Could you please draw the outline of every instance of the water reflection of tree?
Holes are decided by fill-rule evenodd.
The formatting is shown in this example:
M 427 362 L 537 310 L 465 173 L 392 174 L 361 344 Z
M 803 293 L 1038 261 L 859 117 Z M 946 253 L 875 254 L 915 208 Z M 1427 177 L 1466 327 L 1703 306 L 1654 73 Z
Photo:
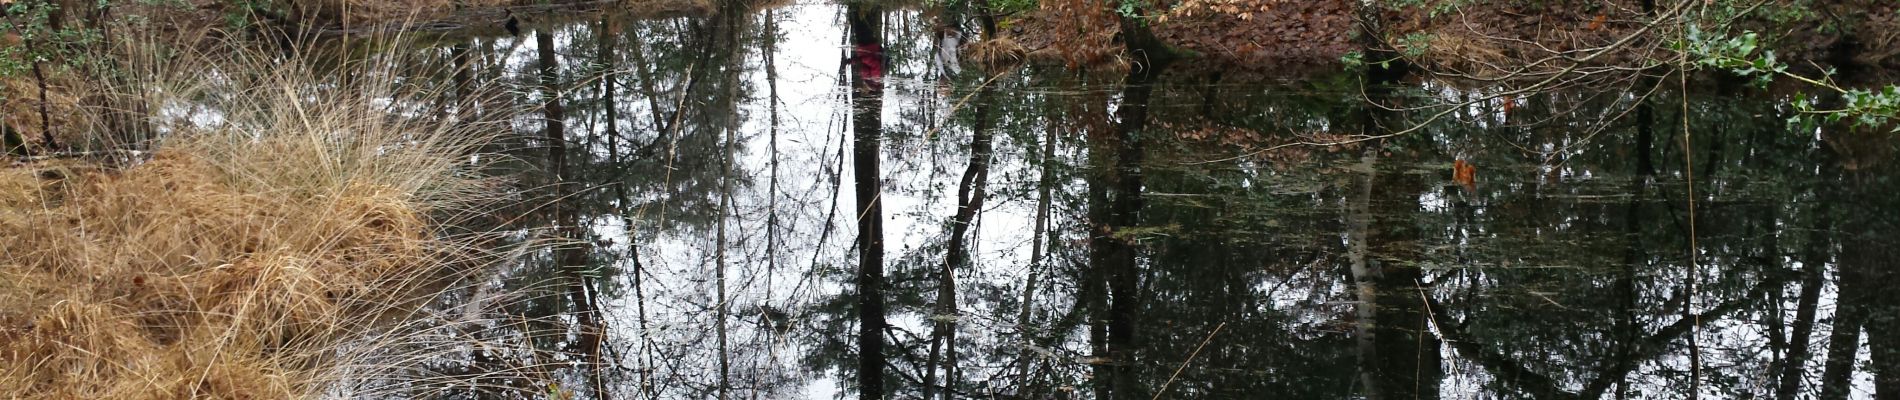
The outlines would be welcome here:
M 958 225 L 980 232 L 987 207 L 979 207 L 889 259 L 889 317 L 928 323 L 947 265 L 971 268 L 956 281 L 954 335 L 888 332 L 887 387 L 904 396 L 924 393 L 931 368 L 951 396 L 1120 397 L 1231 398 L 1425 397 L 1471 390 L 1502 398 L 1684 397 L 1691 389 L 1726 396 L 1845 397 L 1854 372 L 1872 377 L 1879 393 L 1894 394 L 1893 296 L 1882 290 L 1893 255 L 1881 241 L 1896 235 L 1884 138 L 1824 132 L 1822 139 L 1785 131 L 1773 103 L 1704 95 L 1700 86 L 1690 98 L 1701 271 L 1695 303 L 1686 290 L 1688 239 L 1679 93 L 1557 92 L 1528 97 L 1512 106 L 1486 105 L 1413 134 L 1280 166 L 1262 158 L 1201 165 L 1183 127 L 1212 124 L 1257 132 L 1379 131 L 1419 117 L 1366 106 L 1335 79 L 1249 90 L 1204 87 L 1168 80 L 1149 88 L 1147 129 L 1125 127 L 1142 87 L 1068 82 L 1058 73 L 1000 80 L 996 97 L 941 117 L 903 100 L 885 138 L 916 158 L 887 157 L 887 175 L 954 178 L 937 170 L 984 158 L 973 127 L 993 122 L 991 199 L 1028 203 L 1050 173 L 1045 261 L 1027 271 L 1013 268 L 1021 260 L 948 259 Z M 783 236 L 749 234 L 775 225 L 776 181 L 740 157 L 753 151 L 746 109 L 758 97 L 739 75 L 753 68 L 762 34 L 756 14 L 732 13 L 707 19 L 606 21 L 566 26 L 549 34 L 567 126 L 560 187 L 557 214 L 545 218 L 519 209 L 529 232 L 576 239 L 586 253 L 538 253 L 500 279 L 519 288 L 591 279 L 590 289 L 566 285 L 494 313 L 494 332 L 470 332 L 487 340 L 531 342 L 539 354 L 473 353 L 489 372 L 536 364 L 571 390 L 598 391 L 579 373 L 599 364 L 605 390 L 625 397 L 668 398 L 786 394 L 800 383 L 765 354 L 791 349 L 821 374 L 856 370 L 857 299 L 845 293 L 779 308 L 772 297 L 737 289 L 785 252 L 812 256 L 784 263 L 848 283 L 852 261 L 836 252 L 850 228 L 831 241 L 789 226 Z M 502 54 L 541 43 L 482 39 L 449 49 L 438 62 L 485 64 L 469 74 L 523 76 L 531 94 L 540 92 L 538 63 L 467 54 Z M 590 298 L 605 310 L 602 360 L 587 363 L 580 316 Z M 1447 182 L 1442 170 L 1460 154 L 1484 168 L 1480 185 L 1469 191 Z M 1700 384 L 1689 383 L 1686 356 L 1697 318 L 1706 367 Z M 515 144 L 525 162 L 548 162 L 545 137 L 529 134 Z M 723 248 L 732 292 L 719 296 L 713 282 L 656 277 L 713 277 Z M 943 197 L 935 183 L 887 188 L 891 196 Z M 493 380 L 516 393 L 545 393 L 538 380 Z M 703 351 L 722 322 L 731 326 L 727 351 Z M 1046 155 L 1044 133 L 1053 131 L 1063 150 Z M 725 385 L 715 371 L 721 354 L 731 356 Z M 929 357 L 933 337 L 957 354 Z M 523 120 L 521 132 L 543 133 L 541 120 Z M 767 329 L 761 319 L 804 318 Z M 1864 340 L 1872 364 L 1854 362 Z M 933 202 L 935 215 L 962 211 Z M 1388 106 L 1416 94 L 1399 89 Z M 522 102 L 539 108 L 542 94 Z
M 549 322 L 527 328 L 528 336 L 546 338 L 539 347 L 578 354 L 569 389 L 603 399 L 611 393 L 648 398 L 726 394 L 741 385 L 754 393 L 771 393 L 779 380 L 762 363 L 764 339 L 751 330 L 725 331 L 725 324 L 738 318 L 725 276 L 753 265 L 744 261 L 729 261 L 726 252 L 744 248 L 725 232 L 746 228 L 734 200 L 753 184 L 749 174 L 733 174 L 733 159 L 747 150 L 737 146 L 744 115 L 739 106 L 752 96 L 739 78 L 760 32 L 753 16 L 735 4 L 714 18 L 675 20 L 625 20 L 610 16 L 597 23 L 571 24 L 536 34 L 541 70 L 547 93 L 560 93 L 560 119 L 570 130 L 538 143 L 550 153 L 523 152 L 522 159 L 541 160 L 559 181 L 547 183 L 551 195 L 530 202 L 560 215 L 554 233 L 566 242 L 547 264 L 530 259 L 512 280 L 523 287 L 540 287 L 547 279 L 587 283 L 566 286 L 564 296 L 536 296 L 505 312 Z M 690 283 L 655 276 L 705 276 L 706 294 L 695 296 L 676 287 L 652 287 Z M 588 319 L 589 311 L 609 303 L 638 315 Z M 661 237 L 692 248 L 655 248 L 654 240 Z M 605 333 L 605 349 L 592 350 L 588 343 Z M 542 105 L 554 97 L 544 95 L 526 100 Z M 678 323 L 706 329 L 667 328 Z M 544 265 L 570 265 L 564 269 L 544 270 Z M 712 350 L 692 345 L 718 342 Z M 607 383 L 587 383 L 605 376 Z

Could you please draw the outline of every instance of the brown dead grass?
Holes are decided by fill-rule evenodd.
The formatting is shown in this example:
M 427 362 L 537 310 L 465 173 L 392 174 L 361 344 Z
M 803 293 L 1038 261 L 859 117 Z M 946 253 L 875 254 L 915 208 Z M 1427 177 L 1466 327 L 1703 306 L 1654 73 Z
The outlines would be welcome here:
M 1027 51 L 1019 44 L 1009 37 L 1001 37 L 993 39 L 974 42 L 963 46 L 964 59 L 986 72 L 996 73 L 1014 68 L 1023 64 L 1027 57 Z
M 365 99 L 427 100 L 429 94 L 398 91 L 376 71 L 355 71 L 363 87 L 315 89 L 322 78 L 266 56 L 220 63 L 216 79 L 168 84 L 153 109 L 187 102 L 223 116 L 213 121 L 176 121 L 166 127 L 174 133 L 148 162 L 121 170 L 45 163 L 0 168 L 0 398 L 57 399 L 305 398 L 315 396 L 368 370 L 363 352 L 381 347 L 362 341 L 401 336 L 399 329 L 415 329 L 413 310 L 461 273 L 471 259 L 468 242 L 444 235 L 445 219 L 482 201 L 489 183 L 472 175 L 468 157 L 486 137 L 475 123 L 404 119 Z

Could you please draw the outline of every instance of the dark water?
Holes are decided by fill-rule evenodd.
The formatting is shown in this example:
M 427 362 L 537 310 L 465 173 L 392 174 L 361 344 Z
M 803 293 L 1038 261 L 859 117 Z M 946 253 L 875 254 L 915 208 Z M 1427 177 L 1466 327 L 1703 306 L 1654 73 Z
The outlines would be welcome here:
M 1190 60 L 1164 69 L 1150 86 L 1051 68 L 1020 69 L 997 77 L 968 66 L 956 75 L 938 69 L 932 21 L 913 10 L 886 17 L 881 172 L 886 274 L 885 390 L 895 397 L 1200 399 L 1353 398 L 1794 398 L 1900 396 L 1900 291 L 1892 290 L 1900 216 L 1890 136 L 1837 125 L 1797 132 L 1787 127 L 1788 98 L 1752 89 L 1692 82 L 1686 95 L 1674 85 L 1569 89 L 1476 103 L 1432 120 L 1441 105 L 1485 96 L 1496 89 L 1427 81 L 1362 90 L 1354 73 L 1314 73 L 1271 82 L 1232 82 Z M 532 172 L 521 180 L 543 207 L 525 211 L 519 239 L 566 237 L 585 243 L 523 257 L 478 294 L 530 290 L 526 302 L 493 302 L 495 324 L 475 338 L 541 349 L 533 354 L 474 351 L 439 372 L 486 375 L 483 387 L 416 388 L 416 396 L 458 398 L 846 398 L 858 393 L 858 240 L 846 21 L 838 5 L 804 3 L 710 17 L 665 19 L 615 17 L 542 24 L 517 36 L 451 39 L 421 51 L 474 67 L 471 74 L 519 82 L 527 113 L 512 119 L 520 138 L 506 144 Z M 940 290 L 957 230 L 969 257 L 953 269 L 955 306 L 944 307 Z M 963 187 L 985 189 L 966 229 L 954 229 Z M 1458 159 L 1477 167 L 1470 186 L 1453 179 Z M 973 155 L 990 146 L 987 170 L 970 171 Z M 1341 146 L 1274 146 L 1356 139 Z M 559 109 L 540 108 L 558 92 Z

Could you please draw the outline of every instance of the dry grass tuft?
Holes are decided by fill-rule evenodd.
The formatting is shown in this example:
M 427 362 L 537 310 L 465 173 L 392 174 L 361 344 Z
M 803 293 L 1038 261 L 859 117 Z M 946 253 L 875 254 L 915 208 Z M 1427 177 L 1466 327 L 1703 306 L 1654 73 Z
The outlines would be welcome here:
M 0 328 L 0 398 L 102 398 L 127 399 L 316 397 L 374 367 L 372 338 L 402 337 L 402 329 L 417 329 L 416 309 L 478 263 L 469 238 L 451 237 L 444 228 L 489 198 L 493 185 L 475 174 L 470 158 L 488 136 L 486 126 L 420 112 L 410 106 L 440 99 L 425 91 L 400 87 L 375 67 L 356 67 L 350 85 L 321 85 L 327 79 L 271 57 L 236 56 L 205 65 L 199 80 L 155 84 L 153 109 L 190 114 L 161 124 L 169 134 L 148 162 L 122 169 L 80 168 L 43 163 L 0 168 Z
M 968 62 L 974 63 L 980 69 L 984 71 L 994 73 L 1014 68 L 1021 65 L 1026 60 L 1027 52 L 1025 48 L 1009 37 L 1000 37 L 994 39 L 970 43 L 964 46 L 965 58 Z

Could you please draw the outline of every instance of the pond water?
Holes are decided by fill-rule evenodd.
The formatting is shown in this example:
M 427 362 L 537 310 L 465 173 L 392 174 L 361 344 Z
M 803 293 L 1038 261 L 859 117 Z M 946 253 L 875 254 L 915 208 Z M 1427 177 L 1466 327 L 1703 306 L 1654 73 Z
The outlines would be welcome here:
M 471 351 L 435 372 L 483 376 L 482 385 L 415 389 L 417 396 L 448 398 L 857 398 L 863 318 L 861 215 L 882 222 L 883 389 L 893 398 L 1120 399 L 1388 398 L 1845 398 L 1900 394 L 1900 293 L 1891 291 L 1900 216 L 1890 136 L 1837 125 L 1798 131 L 1787 126 L 1788 96 L 1712 83 L 1664 84 L 1642 79 L 1474 102 L 1497 89 L 1427 80 L 1364 89 L 1353 73 L 1322 71 L 1242 82 L 1190 60 L 1163 67 L 1152 79 L 1088 76 L 1052 67 L 948 73 L 930 17 L 913 9 L 885 16 L 879 101 L 853 100 L 855 73 L 844 8 L 827 2 L 800 3 L 665 20 L 610 16 L 526 24 L 521 35 L 443 39 L 419 50 L 480 76 L 520 82 L 524 114 L 511 118 L 517 137 L 499 145 L 516 156 L 529 209 L 510 211 L 520 240 L 569 238 L 569 246 L 524 255 L 475 292 L 449 299 L 500 321 L 470 336 L 540 352 Z M 853 141 L 865 121 L 875 123 L 879 213 L 859 209 L 861 158 Z M 515 301 L 491 301 L 491 293 L 529 293 Z

